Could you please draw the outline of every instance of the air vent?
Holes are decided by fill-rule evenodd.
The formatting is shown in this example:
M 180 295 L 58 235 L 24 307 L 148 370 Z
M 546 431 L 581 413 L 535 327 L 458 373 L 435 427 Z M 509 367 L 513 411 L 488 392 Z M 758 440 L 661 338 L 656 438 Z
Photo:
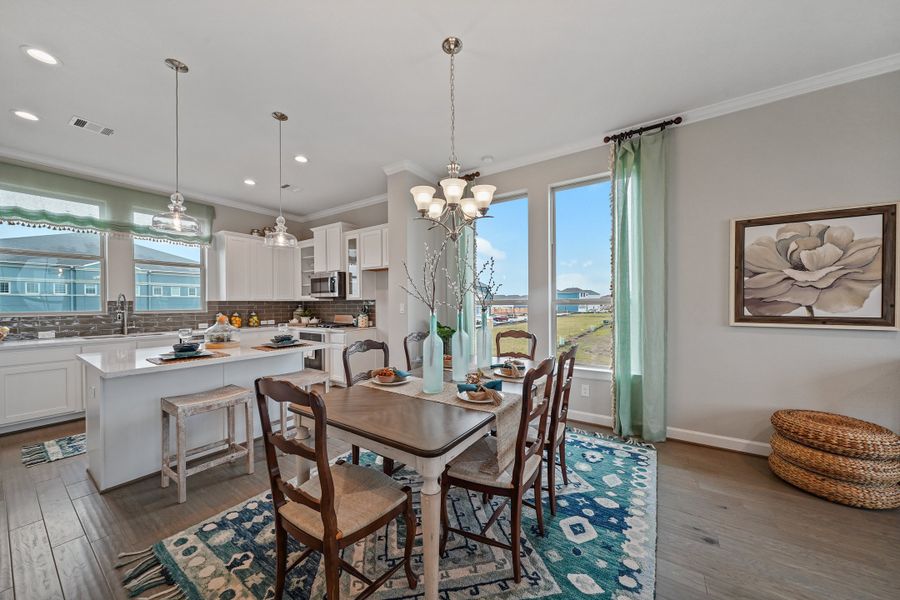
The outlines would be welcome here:
M 91 121 L 81 117 L 73 116 L 69 123 L 71 126 L 83 129 L 99 135 L 110 136 L 114 133 L 113 129 Z

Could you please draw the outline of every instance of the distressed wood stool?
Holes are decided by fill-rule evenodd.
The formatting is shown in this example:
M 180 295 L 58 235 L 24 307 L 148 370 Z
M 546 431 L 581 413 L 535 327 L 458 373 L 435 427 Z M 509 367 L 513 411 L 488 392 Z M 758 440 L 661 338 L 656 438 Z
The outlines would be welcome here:
M 234 385 L 228 385 L 213 390 L 180 396 L 165 397 L 161 398 L 162 430 L 162 448 L 161 487 L 168 487 L 170 478 L 175 480 L 178 486 L 179 503 L 186 502 L 186 480 L 188 476 L 242 457 L 247 457 L 248 474 L 254 473 L 253 442 L 253 414 L 252 410 L 254 394 L 251 390 Z M 191 449 L 186 448 L 186 423 L 187 417 L 225 408 L 227 415 L 227 438 L 222 440 Z M 245 408 L 247 440 L 244 444 L 236 444 L 235 439 L 235 409 L 241 405 Z M 200 453 L 216 449 L 221 450 L 229 450 L 227 454 L 187 467 L 187 459 Z M 174 457 L 177 465 L 174 471 L 170 465 L 172 458 L 170 451 L 170 416 L 175 416 L 176 426 L 176 453 Z
M 316 369 L 304 369 L 304 370 L 288 374 L 271 376 L 271 378 L 287 382 L 309 393 L 314 385 L 324 385 L 324 393 L 330 392 L 330 377 L 327 372 Z M 294 429 L 291 437 L 305 441 L 309 439 L 310 435 L 309 429 L 302 425 L 302 420 L 300 414 L 294 414 Z M 279 403 L 280 413 L 280 428 L 282 437 L 288 438 L 288 417 L 287 413 L 288 403 Z M 303 458 L 298 456 L 297 461 L 298 472 L 303 479 L 299 481 L 304 481 L 309 478 L 310 464 Z

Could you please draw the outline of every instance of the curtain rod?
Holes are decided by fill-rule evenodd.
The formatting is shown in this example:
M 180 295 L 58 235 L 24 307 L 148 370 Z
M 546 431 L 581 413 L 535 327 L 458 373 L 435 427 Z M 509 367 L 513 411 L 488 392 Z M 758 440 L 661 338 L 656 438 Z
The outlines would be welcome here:
M 604 137 L 604 143 L 608 143 L 611 141 L 619 142 L 627 139 L 635 135 L 639 135 L 655 129 L 664 129 L 670 125 L 678 125 L 683 122 L 683 118 L 679 116 L 672 119 L 662 121 L 649 125 L 625 131 L 610 135 Z

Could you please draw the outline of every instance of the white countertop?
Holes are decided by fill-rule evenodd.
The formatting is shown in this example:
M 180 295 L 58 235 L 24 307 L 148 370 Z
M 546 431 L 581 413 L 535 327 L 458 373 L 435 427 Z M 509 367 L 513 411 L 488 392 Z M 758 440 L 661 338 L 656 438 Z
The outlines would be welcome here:
M 116 378 L 139 374 L 158 373 L 250 360 L 255 360 L 303 353 L 333 347 L 332 343 L 308 342 L 301 346 L 270 351 L 255 350 L 248 345 L 216 350 L 229 355 L 225 357 L 190 360 L 158 365 L 146 360 L 172 350 L 170 346 L 133 349 L 110 349 L 99 352 L 78 353 L 77 358 L 90 368 L 98 370 L 102 378 L 107 379 Z M 300 365 L 298 356 L 298 370 Z

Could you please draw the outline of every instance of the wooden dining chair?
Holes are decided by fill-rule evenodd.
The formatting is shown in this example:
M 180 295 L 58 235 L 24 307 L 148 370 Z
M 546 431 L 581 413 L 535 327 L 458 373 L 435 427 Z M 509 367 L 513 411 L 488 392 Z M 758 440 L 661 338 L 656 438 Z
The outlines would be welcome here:
M 497 357 L 521 358 L 525 359 L 534 360 L 537 342 L 536 335 L 523 330 L 508 330 L 506 331 L 501 331 L 496 334 L 496 347 Z M 513 351 L 501 352 L 501 338 L 518 339 L 528 339 L 528 352 L 524 353 Z
M 521 517 L 523 504 L 535 509 L 540 536 L 544 535 L 542 504 L 540 500 L 544 437 L 551 398 L 554 360 L 551 356 L 526 373 L 523 383 L 520 421 L 517 431 L 514 462 L 498 475 L 493 475 L 482 472 L 481 468 L 485 461 L 497 454 L 497 437 L 485 436 L 449 463 L 441 478 L 442 506 L 442 521 L 441 554 L 445 551 L 448 536 L 450 532 L 475 541 L 512 551 L 515 583 L 521 582 Z M 497 496 L 504 498 L 478 534 L 450 526 L 447 505 L 448 490 L 453 486 L 482 493 L 488 497 Z M 486 533 L 497 520 L 508 504 L 511 504 L 511 545 L 487 537 Z M 543 392 L 535 398 L 533 384 L 542 377 L 547 377 Z M 530 426 L 537 420 L 537 436 L 531 444 L 527 442 Z M 524 502 L 523 497 L 529 488 L 534 490 L 535 500 L 534 505 Z
M 568 485 L 565 449 L 566 424 L 569 406 L 569 399 L 573 378 L 575 361 L 578 345 L 576 344 L 558 357 L 552 402 L 549 410 L 550 417 L 544 447 L 546 453 L 547 479 L 551 514 L 556 516 L 556 456 L 558 455 L 564 485 Z M 537 432 L 532 428 L 529 433 L 529 442 L 537 437 Z
M 416 525 L 411 488 L 400 484 L 376 470 L 339 461 L 332 466 L 327 455 L 326 410 L 323 399 L 316 390 L 306 391 L 288 382 L 270 378 L 260 378 L 255 381 L 256 398 L 260 416 L 274 510 L 276 546 L 275 600 L 281 600 L 284 590 L 287 573 L 316 550 L 323 556 L 328 600 L 339 600 L 341 571 L 345 571 L 364 582 L 368 586 L 359 597 L 366 597 L 378 589 L 403 565 L 410 590 L 415 588 L 418 581 L 412 570 L 411 555 L 415 539 Z M 341 558 L 341 551 L 382 528 L 402 515 L 406 528 L 404 557 L 374 581 Z M 315 427 L 313 449 L 297 439 L 290 439 L 273 430 L 269 414 L 267 397 L 279 403 L 293 403 L 311 410 Z M 276 455 L 276 448 L 287 454 L 299 456 L 316 463 L 318 474 L 297 488 L 282 477 Z M 307 547 L 288 567 L 287 534 Z
M 404 339 L 404 348 L 406 359 L 407 371 L 411 370 L 414 368 L 412 359 L 411 358 L 410 349 L 411 345 L 420 343 L 428 337 L 429 333 L 424 331 L 410 333 Z M 422 361 L 420 351 L 419 357 L 416 361 L 416 366 L 420 366 Z
M 353 375 L 350 364 L 350 358 L 355 354 L 381 350 L 383 353 L 383 367 L 390 367 L 389 350 L 387 343 L 369 339 L 354 342 L 343 350 L 343 364 L 347 386 L 350 387 L 357 383 L 370 379 L 370 371 L 363 371 Z M 383 456 L 383 473 L 390 475 L 394 473 L 394 460 Z M 360 448 L 354 444 L 351 448 L 351 462 L 356 465 L 359 465 L 360 453 Z

